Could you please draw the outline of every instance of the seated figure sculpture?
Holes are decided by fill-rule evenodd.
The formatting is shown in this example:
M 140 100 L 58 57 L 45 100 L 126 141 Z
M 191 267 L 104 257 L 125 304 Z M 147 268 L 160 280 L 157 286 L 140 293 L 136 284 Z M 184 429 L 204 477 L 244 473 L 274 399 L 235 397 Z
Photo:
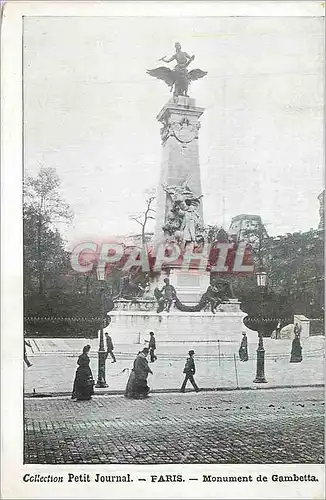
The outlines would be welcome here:
M 164 309 L 166 312 L 170 312 L 170 309 L 173 303 L 176 298 L 176 291 L 174 287 L 170 283 L 168 278 L 164 278 L 164 283 L 165 283 L 162 289 L 160 291 L 157 287 L 154 291 L 154 294 L 158 303 L 157 313 L 161 313 Z

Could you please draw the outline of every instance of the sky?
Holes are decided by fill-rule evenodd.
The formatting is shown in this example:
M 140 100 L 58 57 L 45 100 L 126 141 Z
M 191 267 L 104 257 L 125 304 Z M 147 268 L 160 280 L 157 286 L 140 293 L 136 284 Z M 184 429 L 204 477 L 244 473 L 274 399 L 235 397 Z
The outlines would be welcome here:
M 162 65 L 158 58 L 174 54 L 174 42 L 179 41 L 186 52 L 197 56 L 189 69 L 199 68 L 208 72 L 206 77 L 191 84 L 189 94 L 205 111 L 201 119 L 199 146 L 205 223 L 222 225 L 228 229 L 232 217 L 242 213 L 261 215 L 269 234 L 274 235 L 317 227 L 319 220 L 317 197 L 324 187 L 323 152 L 323 79 L 324 39 L 322 18 L 310 17 L 203 17 L 199 18 L 177 17 L 26 17 L 24 24 L 24 172 L 34 176 L 42 165 L 55 168 L 61 180 L 61 195 L 74 212 L 74 222 L 68 227 L 60 226 L 68 245 L 81 241 L 139 232 L 139 225 L 129 217 L 142 212 L 148 191 L 156 189 L 159 178 L 161 155 L 160 125 L 155 117 L 172 95 L 165 83 L 146 74 L 146 70 Z

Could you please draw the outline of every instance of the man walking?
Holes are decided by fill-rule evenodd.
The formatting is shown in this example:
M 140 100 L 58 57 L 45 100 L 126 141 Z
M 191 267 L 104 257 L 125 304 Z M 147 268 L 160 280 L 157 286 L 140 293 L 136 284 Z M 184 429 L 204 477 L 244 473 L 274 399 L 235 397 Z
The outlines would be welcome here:
M 195 362 L 193 357 L 195 353 L 192 349 L 188 352 L 189 356 L 186 361 L 185 367 L 183 371 L 185 375 L 185 376 L 180 392 L 184 393 L 185 392 L 185 388 L 188 380 L 189 380 L 197 393 L 200 389 L 198 387 L 194 379 L 195 369 Z
M 109 354 L 110 355 L 112 359 L 112 363 L 115 363 L 116 361 L 115 354 L 114 356 L 113 350 L 114 348 L 113 343 L 111 338 L 107 332 L 105 332 L 106 342 L 106 348 L 107 358 Z
M 150 336 L 149 345 L 148 343 L 150 358 L 150 362 L 155 362 L 156 359 L 157 361 L 157 356 L 155 355 L 156 345 L 155 337 L 153 332 L 150 332 Z

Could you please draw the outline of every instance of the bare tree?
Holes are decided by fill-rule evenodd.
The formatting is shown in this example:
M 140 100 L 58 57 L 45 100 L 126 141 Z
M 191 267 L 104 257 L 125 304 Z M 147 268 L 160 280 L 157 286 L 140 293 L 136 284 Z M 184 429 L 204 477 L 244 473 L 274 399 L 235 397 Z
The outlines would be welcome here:
M 156 210 L 152 208 L 152 205 L 155 199 L 155 196 L 149 196 L 146 201 L 146 207 L 143 213 L 142 213 L 138 215 L 134 215 L 130 216 L 130 219 L 136 221 L 141 227 L 141 234 L 142 244 L 145 245 L 146 243 L 146 227 L 149 219 L 155 219 L 154 215 L 155 211 Z

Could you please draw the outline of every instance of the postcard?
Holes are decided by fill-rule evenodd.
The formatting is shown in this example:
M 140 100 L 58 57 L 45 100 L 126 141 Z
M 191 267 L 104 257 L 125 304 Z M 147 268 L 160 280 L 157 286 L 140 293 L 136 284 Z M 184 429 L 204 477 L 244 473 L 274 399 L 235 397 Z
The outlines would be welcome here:
M 324 498 L 324 359 L 324 91 L 324 2 L 305 2 L 146 2 L 10 1 L 2 4 L 2 321 L 2 499 L 158 498 L 213 499 Z

